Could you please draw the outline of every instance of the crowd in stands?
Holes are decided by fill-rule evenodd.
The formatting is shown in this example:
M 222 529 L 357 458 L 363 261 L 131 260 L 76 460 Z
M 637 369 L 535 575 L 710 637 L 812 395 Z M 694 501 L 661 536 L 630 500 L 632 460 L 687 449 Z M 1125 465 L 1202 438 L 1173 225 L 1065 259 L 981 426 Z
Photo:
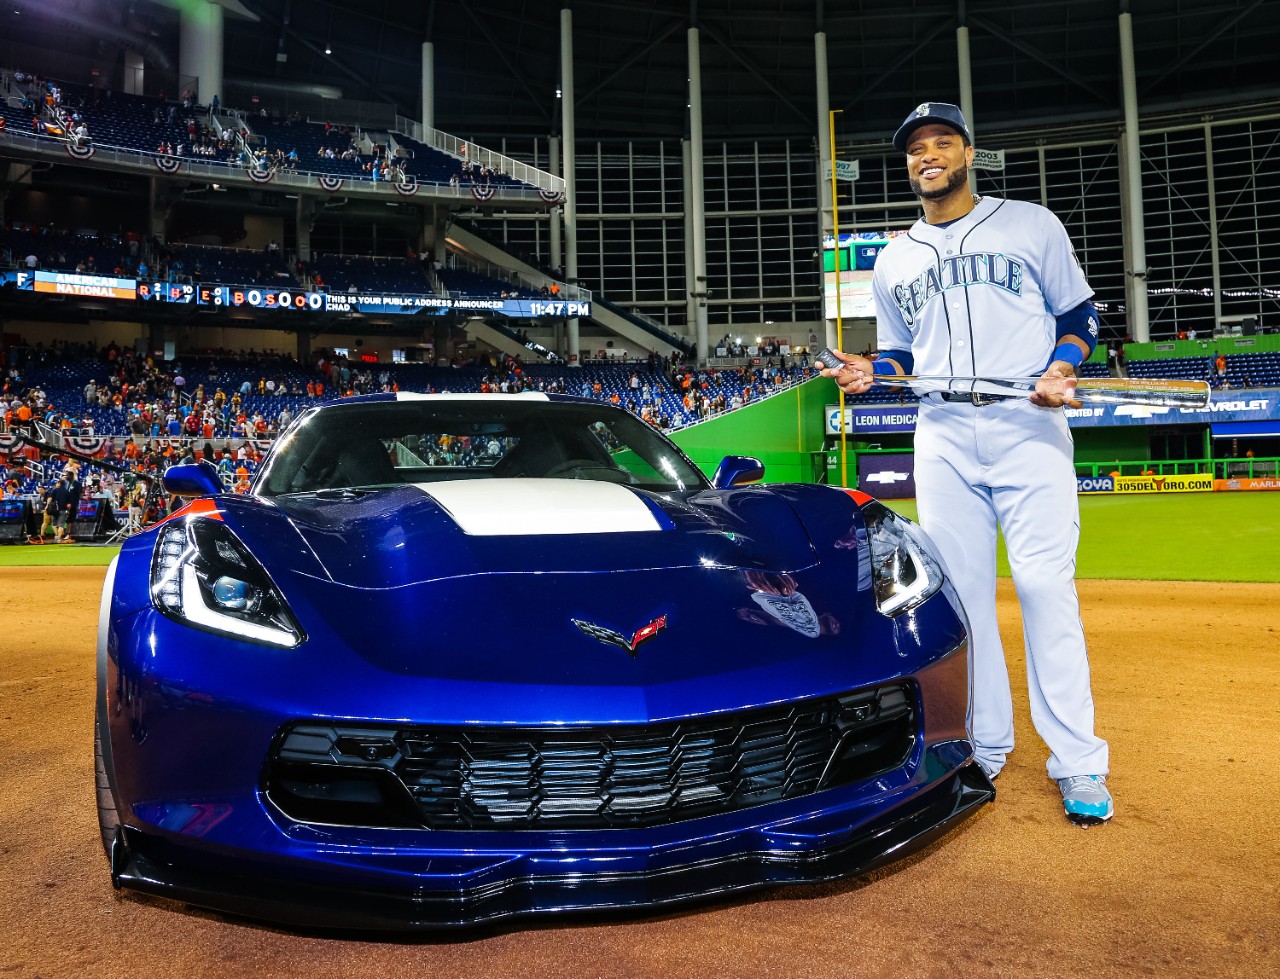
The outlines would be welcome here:
M 281 116 L 260 105 L 253 113 L 224 111 L 216 94 L 204 105 L 188 90 L 176 97 L 132 95 L 40 77 L 27 72 L 0 70 L 0 131 L 22 127 L 38 135 L 66 139 L 76 147 L 111 146 L 165 157 L 194 158 L 252 170 L 297 171 L 375 182 L 418 182 L 469 188 L 482 200 L 501 187 L 536 189 L 504 171 L 496 162 L 505 159 L 477 149 L 483 161 L 473 159 L 468 144 L 462 143 L 457 154 L 448 153 L 399 133 L 372 133 L 327 122 L 311 122 L 296 112 Z
M 0 266 L 132 278 L 142 281 L 197 283 L 203 281 L 242 285 L 295 285 L 278 243 L 272 241 L 264 249 L 256 250 L 148 241 L 138 232 L 100 234 L 88 231 L 74 232 L 52 226 L 18 225 L 0 232 Z M 419 292 L 425 288 L 425 280 L 419 283 Z
M 40 226 L 20 223 L 0 233 L 0 264 L 13 268 L 24 268 L 30 271 L 52 270 L 111 276 L 130 276 L 135 275 L 146 245 L 141 234 L 135 232 L 99 233 L 87 231 L 74 232 L 51 225 Z
M 303 121 L 296 112 L 282 120 L 274 119 L 264 107 L 258 117 L 249 119 L 241 134 L 253 155 L 250 161 L 259 169 L 278 171 L 305 171 L 352 178 L 363 177 L 368 179 L 403 180 L 403 174 L 389 170 L 386 149 L 374 143 L 363 149 L 364 137 L 354 129 L 329 123 L 313 124 Z
M 102 349 L 57 342 L 9 348 L 0 357 L 4 444 L 0 460 L 0 481 L 7 496 L 38 497 L 59 478 L 66 462 L 53 453 L 54 464 L 37 473 L 29 460 L 40 456 L 11 437 L 16 432 L 42 440 L 60 437 L 106 466 L 86 465 L 81 480 L 112 496 L 121 511 L 133 484 L 113 471 L 119 466 L 155 485 L 168 465 L 205 458 L 216 464 L 228 488 L 245 493 L 271 440 L 311 404 L 360 394 L 398 391 L 508 393 L 539 391 L 606 400 L 626 408 L 660 428 L 679 427 L 750 402 L 809 374 L 798 366 L 694 370 L 674 355 L 641 363 L 583 366 L 570 380 L 561 367 L 527 366 L 515 357 L 457 357 L 451 366 L 356 364 L 325 351 L 304 367 L 288 356 L 249 351 L 216 351 L 166 364 L 111 342 Z
M 402 259 L 336 255 L 315 253 L 309 263 L 298 263 L 298 278 L 310 282 L 313 287 L 339 291 L 390 294 L 429 295 L 435 292 L 425 274 L 423 264 L 416 254 L 410 252 Z
M 3 76 L 5 98 L 17 98 L 23 111 L 31 115 L 34 133 L 68 138 L 79 147 L 91 142 L 119 146 L 164 156 L 195 157 L 234 162 L 240 152 L 234 133 L 211 130 L 207 109 L 196 104 L 193 93 L 185 90 L 177 101 L 166 101 L 162 93 L 159 99 L 115 93 L 110 89 L 68 84 L 18 71 Z
M 636 362 L 586 362 L 571 373 L 561 365 L 532 365 L 511 356 L 458 354 L 449 365 L 358 363 L 322 350 L 307 365 L 275 352 L 215 350 L 163 363 L 112 342 L 101 348 L 58 342 L 0 350 L 0 399 L 4 421 L 0 433 L 0 481 L 5 495 L 41 499 L 64 474 L 68 457 L 28 449 L 13 436 L 17 433 L 75 448 L 95 458 L 76 473 L 86 492 L 110 496 L 118 511 L 137 504 L 134 478 L 156 487 L 165 468 L 175 463 L 206 458 L 216 465 L 228 489 L 246 493 L 271 440 L 308 407 L 332 399 L 377 392 L 478 393 L 546 392 L 603 400 L 627 409 L 662 430 L 679 428 L 749 404 L 816 374 L 805 355 L 766 357 L 757 365 L 727 368 L 695 367 L 677 353 Z M 1149 362 L 1162 377 L 1208 371 L 1220 375 L 1218 385 L 1280 384 L 1280 354 L 1220 356 L 1215 352 L 1207 366 L 1203 357 L 1132 362 L 1137 377 Z M 1089 364 L 1085 376 L 1106 371 L 1102 364 Z M 858 397 L 885 400 L 883 391 Z M 162 515 L 168 502 L 151 500 Z

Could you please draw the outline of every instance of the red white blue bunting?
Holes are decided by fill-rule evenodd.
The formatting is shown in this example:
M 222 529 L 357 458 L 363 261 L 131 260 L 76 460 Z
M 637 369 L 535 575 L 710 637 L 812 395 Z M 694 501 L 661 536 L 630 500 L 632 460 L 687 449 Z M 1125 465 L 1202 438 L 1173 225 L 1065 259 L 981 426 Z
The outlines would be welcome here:
M 565 200 L 565 194 L 560 191 L 551 189 L 539 188 L 539 196 L 549 205 L 559 204 Z
M 69 156 L 75 159 L 82 160 L 87 160 L 93 157 L 95 153 L 95 148 L 92 143 L 84 144 L 77 144 L 72 141 L 68 141 L 65 145 L 66 151 Z
M 471 186 L 471 191 L 474 198 L 479 201 L 486 202 L 490 200 L 495 196 L 496 188 L 491 185 L 481 185 L 477 184 Z
M 418 189 L 418 184 L 416 176 L 410 174 L 406 176 L 402 182 L 397 182 L 393 184 L 396 191 L 402 195 L 407 196 L 411 196 L 417 193 Z
M 66 446 L 73 450 L 83 454 L 98 457 L 103 451 L 107 438 L 103 436 L 66 436 L 65 441 Z
M 317 179 L 319 184 L 322 189 L 331 193 L 339 190 L 344 184 L 344 179 L 340 177 L 328 175 L 320 175 Z
M 158 169 L 164 173 L 169 174 L 174 174 L 178 172 L 184 161 L 180 158 L 165 155 L 155 156 L 155 163 Z
M 274 171 L 269 169 L 263 169 L 260 168 L 248 170 L 248 175 L 251 180 L 256 183 L 263 184 L 270 182 L 274 176 Z

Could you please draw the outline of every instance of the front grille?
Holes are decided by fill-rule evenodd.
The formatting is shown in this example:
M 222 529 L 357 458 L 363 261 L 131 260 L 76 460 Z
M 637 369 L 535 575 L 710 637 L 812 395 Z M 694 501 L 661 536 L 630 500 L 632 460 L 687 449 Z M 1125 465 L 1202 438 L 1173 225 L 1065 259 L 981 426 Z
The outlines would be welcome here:
M 770 803 L 868 779 L 904 764 L 916 740 L 915 697 L 909 684 L 898 684 L 836 697 L 711 718 L 634 727 L 547 728 L 382 727 L 300 724 L 284 730 L 268 767 L 267 794 L 286 815 L 303 822 L 371 826 L 417 826 L 443 830 L 484 829 L 572 829 L 653 826 Z

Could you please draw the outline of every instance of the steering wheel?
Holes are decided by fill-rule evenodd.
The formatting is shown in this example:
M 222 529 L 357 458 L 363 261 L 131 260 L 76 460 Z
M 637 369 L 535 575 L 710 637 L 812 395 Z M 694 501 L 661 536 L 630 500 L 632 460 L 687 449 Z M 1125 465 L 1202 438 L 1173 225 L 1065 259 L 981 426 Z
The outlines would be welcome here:
M 635 477 L 625 469 L 596 460 L 584 459 L 570 459 L 553 467 L 544 475 L 548 478 L 568 478 L 601 481 L 629 485 L 636 483 Z
M 545 476 L 549 478 L 563 477 L 567 475 L 585 470 L 602 470 L 611 472 L 616 470 L 593 459 L 568 459 L 556 465 L 546 472 Z M 581 476 L 574 476 L 571 478 L 581 478 Z

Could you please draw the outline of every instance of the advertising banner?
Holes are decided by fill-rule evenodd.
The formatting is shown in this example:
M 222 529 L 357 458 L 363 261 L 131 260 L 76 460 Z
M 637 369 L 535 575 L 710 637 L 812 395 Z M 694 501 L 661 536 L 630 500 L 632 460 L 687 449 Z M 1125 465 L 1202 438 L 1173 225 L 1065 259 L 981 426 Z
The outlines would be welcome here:
M 1130 493 L 1213 492 L 1215 480 L 1211 474 L 1190 474 L 1188 475 L 1144 476 L 1124 476 L 1114 477 L 1115 492 L 1119 494 Z
M 1280 397 L 1274 391 L 1260 392 L 1250 391 L 1212 392 L 1210 404 L 1203 408 L 1166 407 L 1126 404 L 1105 404 L 1063 409 L 1071 428 L 1089 428 L 1140 425 L 1166 425 L 1235 422 L 1262 422 L 1280 420 Z M 898 406 L 846 404 L 846 424 L 848 432 L 877 433 L 914 431 L 919 408 L 914 401 Z M 837 405 L 826 405 L 825 430 L 828 435 L 839 435 L 839 410 Z
M 1247 421 L 1266 421 L 1280 418 L 1280 399 L 1275 392 L 1256 392 L 1252 390 L 1212 392 L 1210 404 L 1203 408 L 1169 407 L 1127 404 L 1087 405 L 1077 409 L 1063 408 L 1071 428 L 1083 428 L 1140 425 L 1166 425 Z
M 898 453 L 862 453 L 858 455 L 857 472 L 857 487 L 865 492 L 882 499 L 911 499 L 916 497 L 916 486 L 914 478 L 914 456 L 911 452 Z
M 918 406 L 914 403 L 894 407 L 853 405 L 845 405 L 846 432 L 864 434 L 914 431 L 918 415 Z M 825 430 L 828 435 L 840 435 L 840 413 L 838 405 L 827 405 L 825 416 Z
M 1218 491 L 1280 490 L 1280 477 L 1270 476 L 1268 477 L 1237 477 L 1215 480 L 1214 488 Z
M 1082 494 L 1095 493 L 1111 493 L 1115 491 L 1115 478 L 1109 475 L 1092 477 L 1077 476 L 1077 491 Z

